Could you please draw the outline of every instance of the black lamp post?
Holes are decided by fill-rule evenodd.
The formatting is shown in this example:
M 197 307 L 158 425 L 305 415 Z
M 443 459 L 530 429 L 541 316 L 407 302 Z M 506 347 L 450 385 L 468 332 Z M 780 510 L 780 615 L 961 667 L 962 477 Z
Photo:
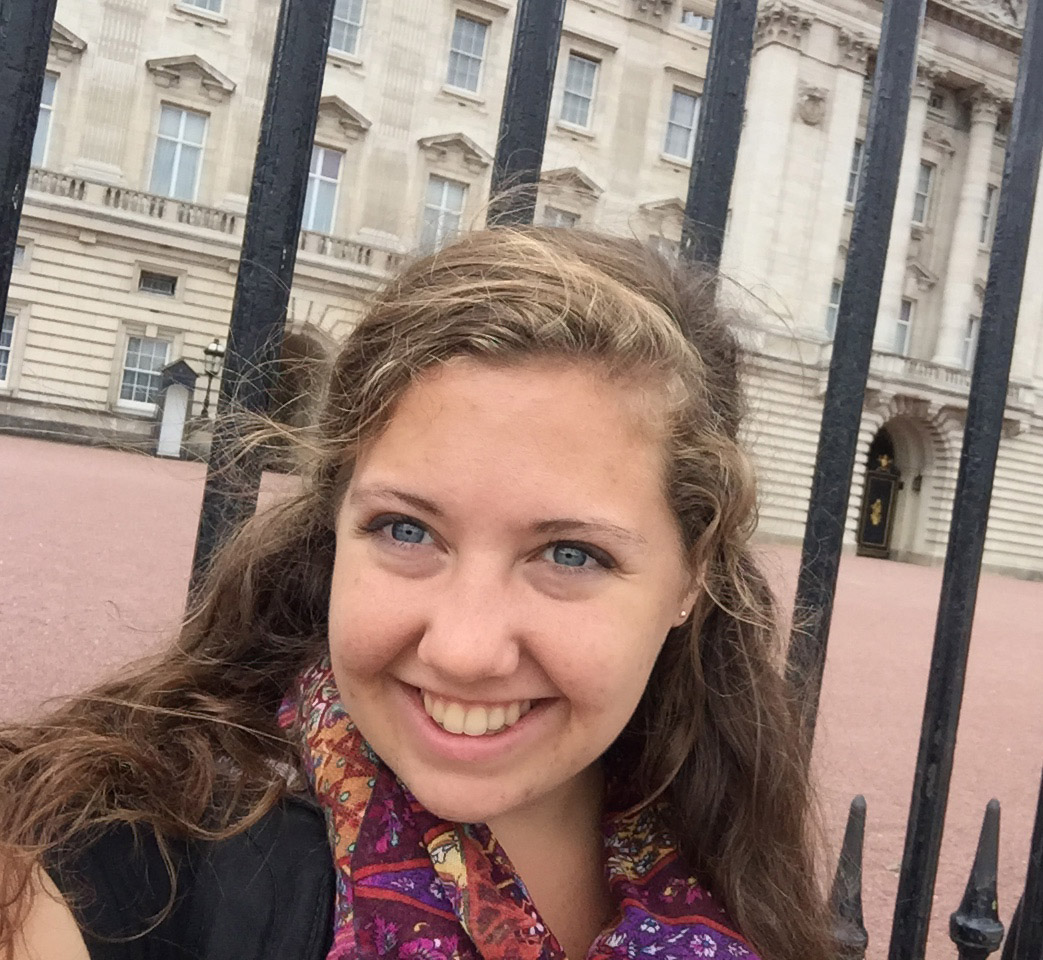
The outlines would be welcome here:
M 201 418 L 208 419 L 210 395 L 213 379 L 220 371 L 225 353 L 225 349 L 216 337 L 204 350 L 204 368 L 207 378 L 207 384 L 203 406 L 201 412 Z

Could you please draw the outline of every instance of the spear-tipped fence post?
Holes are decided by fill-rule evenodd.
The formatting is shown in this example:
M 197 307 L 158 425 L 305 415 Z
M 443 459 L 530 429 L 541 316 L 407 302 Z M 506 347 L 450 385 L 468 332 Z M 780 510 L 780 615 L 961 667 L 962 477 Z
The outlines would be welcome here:
M 957 946 L 959 960 L 984 960 L 1000 946 L 1005 928 L 999 919 L 997 897 L 997 880 L 999 845 L 1000 805 L 995 797 L 987 804 L 975 857 L 962 902 L 950 918 L 950 937 Z
M 832 889 L 831 902 L 834 918 L 834 929 L 840 960 L 863 960 L 868 946 L 868 935 L 863 920 L 862 886 L 863 850 L 866 815 L 866 802 L 864 796 L 858 795 L 851 802 L 845 834 Z

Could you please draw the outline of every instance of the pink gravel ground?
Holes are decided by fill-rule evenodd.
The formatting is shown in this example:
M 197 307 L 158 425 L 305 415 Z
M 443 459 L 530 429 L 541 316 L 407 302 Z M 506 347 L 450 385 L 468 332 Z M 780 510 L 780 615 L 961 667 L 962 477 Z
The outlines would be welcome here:
M 0 435 L 0 718 L 26 717 L 46 700 L 73 692 L 164 643 L 173 630 L 184 602 L 205 468 L 198 464 L 166 461 L 132 454 Z M 865 902 L 872 960 L 885 957 L 907 813 L 941 576 L 940 569 L 850 557 L 842 562 L 816 745 L 816 764 L 831 842 L 838 843 L 851 796 L 861 791 L 869 801 L 865 864 Z M 984 807 L 991 795 L 1002 800 L 1000 911 L 1006 922 L 1024 882 L 1029 839 L 1043 759 L 1043 585 L 985 574 L 981 584 L 928 956 L 939 960 L 956 955 L 946 935 L 948 915 L 957 906 L 965 884 Z M 785 599 L 791 598 L 798 560 L 796 549 L 766 548 L 765 557 Z M 264 488 L 268 497 L 287 483 L 286 478 L 268 477 Z

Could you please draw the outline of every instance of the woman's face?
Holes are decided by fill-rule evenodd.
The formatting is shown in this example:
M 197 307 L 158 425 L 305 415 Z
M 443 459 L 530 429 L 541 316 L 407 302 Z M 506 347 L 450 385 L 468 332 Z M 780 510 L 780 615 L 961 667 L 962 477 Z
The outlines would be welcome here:
M 423 377 L 404 394 L 386 431 L 363 450 L 338 516 L 330 617 L 330 647 L 334 673 L 345 706 L 367 740 L 427 809 L 451 821 L 483 822 L 569 792 L 617 737 L 635 710 L 669 628 L 682 622 L 694 595 L 674 519 L 663 492 L 662 450 L 654 404 L 643 394 L 581 366 L 532 364 L 503 369 L 467 360 Z

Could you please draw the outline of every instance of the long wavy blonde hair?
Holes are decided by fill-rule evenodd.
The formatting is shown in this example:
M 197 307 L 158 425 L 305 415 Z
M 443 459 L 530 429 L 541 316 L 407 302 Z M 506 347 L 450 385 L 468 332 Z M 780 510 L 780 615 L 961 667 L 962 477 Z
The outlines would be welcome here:
M 32 865 L 85 831 L 116 821 L 148 824 L 160 838 L 228 836 L 264 815 L 288 787 L 285 772 L 297 760 L 274 720 L 276 708 L 295 675 L 325 652 L 336 505 L 361 449 L 388 421 L 398 399 L 422 371 L 461 355 L 504 365 L 542 356 L 593 365 L 662 390 L 668 403 L 666 491 L 693 567 L 706 589 L 689 622 L 669 633 L 640 706 L 605 761 L 625 771 L 633 804 L 661 795 L 682 857 L 717 896 L 765 960 L 825 960 L 833 954 L 814 853 L 811 793 L 794 703 L 778 670 L 780 634 L 772 594 L 748 547 L 756 516 L 753 472 L 738 439 L 744 409 L 741 354 L 735 335 L 716 309 L 712 278 L 655 254 L 636 242 L 570 231 L 496 229 L 471 234 L 406 268 L 383 292 L 334 358 L 307 447 L 309 454 L 299 495 L 251 519 L 218 554 L 173 646 L 159 658 L 70 702 L 42 722 L 0 730 L 1 943 L 10 943 Z

